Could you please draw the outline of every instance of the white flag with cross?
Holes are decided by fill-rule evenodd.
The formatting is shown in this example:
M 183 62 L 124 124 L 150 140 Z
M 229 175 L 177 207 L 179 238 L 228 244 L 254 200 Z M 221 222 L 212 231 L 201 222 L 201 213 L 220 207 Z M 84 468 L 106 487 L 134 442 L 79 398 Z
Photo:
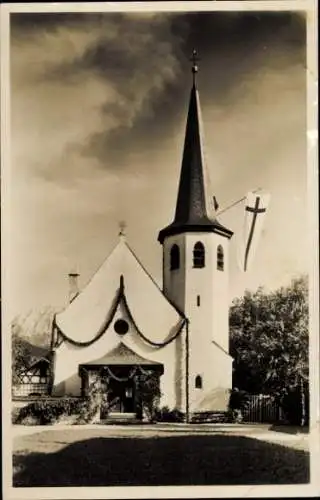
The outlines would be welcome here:
M 254 259 L 261 236 L 265 221 L 266 212 L 270 201 L 270 194 L 263 191 L 256 192 L 249 192 L 245 199 L 245 212 L 243 232 L 243 236 L 240 240 L 240 246 L 239 250 L 240 264 L 241 269 L 245 272 L 250 268 Z

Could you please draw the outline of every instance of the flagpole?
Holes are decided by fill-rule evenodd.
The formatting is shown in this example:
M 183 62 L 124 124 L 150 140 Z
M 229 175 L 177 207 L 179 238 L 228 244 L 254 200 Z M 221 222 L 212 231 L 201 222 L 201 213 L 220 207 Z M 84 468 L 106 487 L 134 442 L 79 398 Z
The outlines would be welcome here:
M 223 209 L 217 212 L 217 215 L 220 215 L 230 209 L 236 205 L 240 203 L 246 199 L 246 196 L 245 196 L 240 199 L 234 202 L 230 205 Z M 259 191 L 261 189 L 259 188 L 251 192 L 254 193 L 255 193 Z

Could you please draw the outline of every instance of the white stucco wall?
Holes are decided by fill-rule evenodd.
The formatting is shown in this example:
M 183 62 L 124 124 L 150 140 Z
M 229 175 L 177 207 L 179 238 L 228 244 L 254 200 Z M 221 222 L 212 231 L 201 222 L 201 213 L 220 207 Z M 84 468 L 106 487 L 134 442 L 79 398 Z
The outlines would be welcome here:
M 163 290 L 165 294 L 181 311 L 185 312 L 186 290 L 186 281 L 185 277 L 186 259 L 186 240 L 185 235 L 174 235 L 166 238 L 163 244 Z M 178 245 L 180 253 L 180 265 L 179 269 L 171 270 L 170 267 L 170 250 L 174 244 Z
M 223 352 L 228 350 L 229 335 L 228 320 L 228 250 L 229 240 L 214 233 L 187 233 L 166 238 L 164 242 L 164 265 L 163 274 L 165 295 L 189 318 L 189 402 L 191 411 L 225 410 L 227 393 L 232 384 L 232 361 L 229 355 Z M 105 333 L 96 341 L 87 347 L 75 346 L 65 341 L 56 349 L 55 362 L 54 394 L 79 396 L 81 391 L 81 382 L 78 372 L 79 364 L 87 364 L 104 356 L 122 342 L 139 355 L 150 360 L 164 364 L 164 373 L 160 379 L 162 395 L 160 404 L 186 411 L 186 382 L 185 378 L 186 332 L 185 327 L 177 339 L 165 347 L 153 347 L 141 339 L 127 314 L 125 307 L 120 303 L 111 324 Z M 137 298 L 132 289 L 132 283 L 125 279 L 125 287 L 129 288 L 129 309 L 131 299 L 136 304 L 133 313 L 141 320 L 148 316 L 147 326 L 140 330 L 147 338 L 157 340 L 153 335 L 160 329 L 163 340 L 174 332 L 162 332 L 163 317 L 156 315 L 157 305 L 153 302 L 152 310 L 148 305 L 148 297 L 138 303 L 132 299 Z M 193 268 L 193 247 L 198 240 L 205 244 L 205 268 Z M 170 248 L 174 243 L 178 244 L 180 251 L 180 269 L 170 271 Z M 123 337 L 114 332 L 114 322 L 121 318 L 129 322 L 129 331 Z M 217 269 L 217 246 L 222 244 L 224 251 L 224 272 Z M 118 254 L 127 259 L 129 269 L 133 269 L 132 258 L 120 245 Z M 202 389 L 195 389 L 195 378 L 201 374 L 203 385 Z M 160 291 L 153 289 L 156 300 L 159 295 L 160 305 L 164 299 Z M 93 338 L 92 332 L 82 332 L 85 338 Z M 135 293 L 145 292 L 144 286 Z M 197 305 L 197 296 L 200 296 L 200 306 Z M 221 348 L 217 347 L 213 342 L 214 340 Z
M 221 402 L 227 397 L 218 396 L 219 402 L 212 397 L 213 391 L 227 393 L 232 386 L 232 358 L 222 350 L 227 352 L 229 347 L 228 300 L 228 261 L 229 239 L 214 233 L 185 233 L 166 238 L 163 248 L 164 254 L 164 268 L 163 272 L 164 290 L 167 295 L 186 315 L 189 320 L 189 388 L 190 410 L 195 411 L 203 405 L 203 401 L 206 400 L 205 409 L 209 411 L 210 401 L 213 410 L 226 409 L 226 403 Z M 193 268 L 193 249 L 198 240 L 202 242 L 205 248 L 205 268 Z M 177 244 L 180 249 L 180 268 L 176 270 L 170 270 L 170 250 L 173 244 Z M 220 244 L 223 248 L 224 254 L 224 271 L 217 270 L 217 249 Z M 202 377 L 203 389 L 195 389 L 195 378 L 198 374 Z M 200 306 L 197 305 L 197 296 L 200 296 Z M 212 341 L 216 342 L 222 349 L 217 348 Z
M 207 359 L 209 363 L 204 369 L 197 372 L 191 369 L 190 374 L 189 395 L 191 412 L 204 411 L 225 411 L 228 405 L 230 390 L 232 386 L 232 358 L 213 344 L 211 347 L 211 353 L 208 353 Z M 201 389 L 195 388 L 195 378 L 198 373 L 202 376 L 203 385 Z
M 184 403 L 182 366 L 183 362 L 181 358 L 182 353 L 180 345 L 183 341 L 186 332 L 183 330 L 178 338 L 166 346 L 161 348 L 151 346 L 141 339 L 136 330 L 134 325 L 130 320 L 123 305 L 119 304 L 112 322 L 104 334 L 95 342 L 89 346 L 85 347 L 74 346 L 68 342 L 63 342 L 56 350 L 55 357 L 54 380 L 54 386 L 53 393 L 57 395 L 68 395 L 79 396 L 81 391 L 81 380 L 78 374 L 78 368 L 80 364 L 86 364 L 98 359 L 105 355 L 122 342 L 139 355 L 149 360 L 162 363 L 164 366 L 164 372 L 160 379 L 160 387 L 163 395 L 161 399 L 161 405 L 166 405 L 172 408 L 177 407 L 182 410 Z M 123 336 L 117 334 L 114 330 L 114 323 L 120 318 L 125 319 L 129 324 L 129 331 Z M 151 338 L 150 332 L 142 332 L 147 338 Z

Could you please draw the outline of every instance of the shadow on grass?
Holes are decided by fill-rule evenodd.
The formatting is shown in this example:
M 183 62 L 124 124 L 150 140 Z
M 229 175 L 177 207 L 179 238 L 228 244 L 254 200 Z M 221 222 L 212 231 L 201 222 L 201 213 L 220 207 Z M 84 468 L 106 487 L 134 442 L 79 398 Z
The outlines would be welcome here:
M 107 486 L 190 485 L 284 484 L 309 482 L 309 453 L 303 452 L 241 436 L 231 436 L 215 435 L 213 436 L 187 436 L 132 438 L 94 438 L 76 442 L 55 453 L 39 453 L 33 452 L 26 455 L 18 454 L 14 456 L 14 468 L 13 487 L 41 486 Z
M 299 426 L 295 426 L 283 424 L 272 424 L 269 429 L 270 430 L 272 431 L 284 433 L 296 435 L 297 434 L 308 434 L 309 432 L 309 427 L 305 426 L 303 427 Z

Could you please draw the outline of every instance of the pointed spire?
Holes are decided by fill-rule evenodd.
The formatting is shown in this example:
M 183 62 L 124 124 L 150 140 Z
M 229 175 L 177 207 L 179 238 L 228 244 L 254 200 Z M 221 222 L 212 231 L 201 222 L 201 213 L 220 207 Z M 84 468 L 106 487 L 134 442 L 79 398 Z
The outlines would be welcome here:
M 175 222 L 186 223 L 195 223 L 207 220 L 214 216 L 210 202 L 209 194 L 210 186 L 205 160 L 204 153 L 202 123 L 200 105 L 198 91 L 194 83 L 191 92 L 187 121 L 183 155 L 176 209 L 175 218 Z
M 191 60 L 192 64 L 193 83 L 191 91 L 187 120 L 183 155 L 179 186 L 174 221 L 168 226 L 160 231 L 158 239 L 161 244 L 165 237 L 174 234 L 190 231 L 216 232 L 230 238 L 233 232 L 224 227 L 216 220 L 215 207 L 205 160 L 203 138 L 203 129 L 199 97 L 198 91 L 196 85 L 196 75 L 198 71 L 197 62 L 199 59 L 194 49 Z

